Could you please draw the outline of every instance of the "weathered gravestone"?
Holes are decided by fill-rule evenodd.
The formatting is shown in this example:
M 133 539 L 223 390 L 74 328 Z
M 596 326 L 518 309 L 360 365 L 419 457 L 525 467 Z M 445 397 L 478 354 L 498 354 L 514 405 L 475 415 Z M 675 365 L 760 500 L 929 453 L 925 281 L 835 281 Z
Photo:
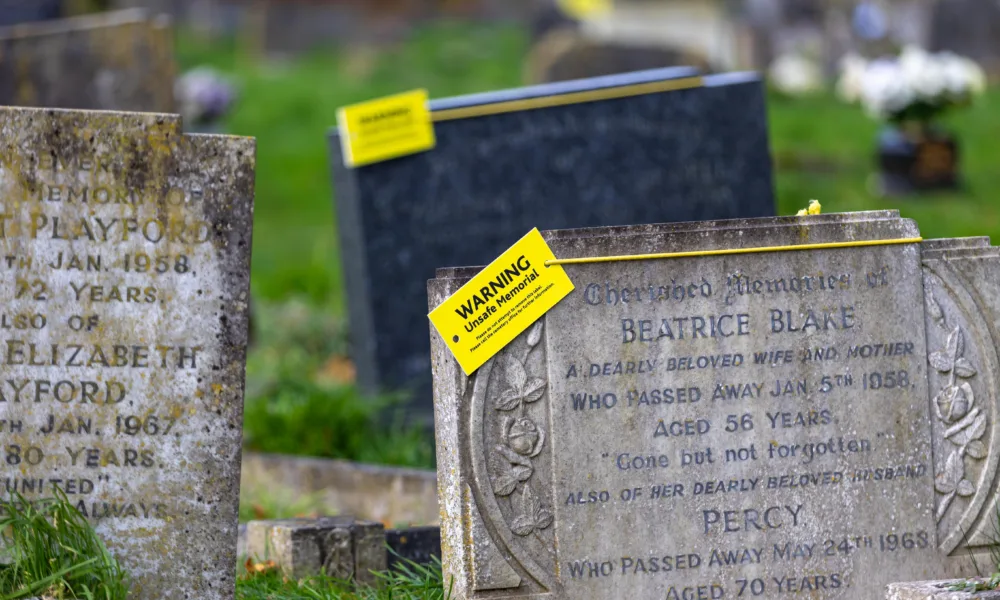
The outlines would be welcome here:
M 160 19 L 149 19 L 142 10 L 129 10 L 61 20 L 26 24 L 0 29 L 0 105 L 106 110 L 123 110 L 174 113 L 174 79 L 176 72 L 173 56 L 173 35 L 168 23 Z
M 997 482 L 997 341 L 1000 253 L 984 238 L 920 241 L 917 226 L 891 210 L 853 214 L 544 232 L 558 259 L 741 249 L 735 254 L 562 265 L 577 289 L 468 378 L 432 329 L 437 449 L 445 575 L 455 579 L 456 598 L 529 597 L 545 593 L 566 599 L 784 597 L 882 599 L 888 582 L 974 575 L 969 551 L 986 554 Z M 479 268 L 440 269 L 428 286 L 431 309 L 458 290 Z M 841 246 L 753 253 L 742 249 L 840 243 Z
M 755 75 L 735 74 L 696 78 L 692 69 L 674 68 L 539 86 L 430 102 L 438 145 L 432 151 L 354 169 L 345 168 L 337 134 L 331 136 L 334 187 L 354 359 L 360 384 L 367 390 L 407 387 L 414 391 L 414 406 L 429 417 L 431 392 L 429 347 L 425 331 L 426 315 L 414 298 L 422 297 L 435 268 L 461 257 L 485 264 L 533 228 L 580 227 L 774 215 L 773 185 L 763 88 Z
M 4 498 L 17 491 L 30 499 L 51 497 L 59 489 L 89 518 L 134 579 L 133 597 L 141 600 L 232 599 L 234 589 L 255 147 L 252 138 L 182 135 L 178 116 L 152 114 L 0 108 L 0 257 L 7 276 L 0 290 L 2 302 L 0 356 L 5 371 L 0 390 Z

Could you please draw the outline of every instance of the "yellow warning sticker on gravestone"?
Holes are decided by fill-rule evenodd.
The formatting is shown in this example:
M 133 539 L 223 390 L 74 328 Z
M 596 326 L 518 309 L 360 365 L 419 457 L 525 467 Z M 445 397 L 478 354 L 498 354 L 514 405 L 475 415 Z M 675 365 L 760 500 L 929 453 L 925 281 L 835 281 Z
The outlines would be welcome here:
M 612 12 L 613 4 L 612 0 L 558 0 L 558 4 L 565 14 L 575 19 L 582 20 L 604 16 Z
M 497 353 L 575 288 L 560 265 L 546 266 L 545 261 L 556 259 L 537 229 L 533 229 L 428 315 L 430 319 L 447 344 L 466 374 L 470 374 Z
M 417 90 L 340 108 L 337 114 L 339 132 L 346 166 L 355 167 L 382 161 L 428 150 L 435 146 L 435 136 L 428 106 L 428 95 L 426 90 Z

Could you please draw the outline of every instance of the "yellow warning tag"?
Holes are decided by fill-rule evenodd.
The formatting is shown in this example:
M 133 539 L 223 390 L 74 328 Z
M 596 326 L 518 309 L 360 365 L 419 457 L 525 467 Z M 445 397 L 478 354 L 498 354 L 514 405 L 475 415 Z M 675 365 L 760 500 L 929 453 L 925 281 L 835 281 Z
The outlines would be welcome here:
M 545 261 L 556 259 L 536 227 L 522 238 L 428 315 L 430 319 L 447 344 L 466 374 L 470 374 L 492 357 L 575 288 L 560 265 L 545 266 Z
M 382 161 L 432 149 L 435 145 L 435 136 L 428 106 L 428 95 L 426 90 L 417 90 L 340 108 L 337 113 L 338 126 L 346 166 L 355 167 Z
M 609 14 L 612 10 L 613 0 L 558 0 L 558 4 L 565 14 L 578 20 L 585 20 L 589 18 L 595 18 Z

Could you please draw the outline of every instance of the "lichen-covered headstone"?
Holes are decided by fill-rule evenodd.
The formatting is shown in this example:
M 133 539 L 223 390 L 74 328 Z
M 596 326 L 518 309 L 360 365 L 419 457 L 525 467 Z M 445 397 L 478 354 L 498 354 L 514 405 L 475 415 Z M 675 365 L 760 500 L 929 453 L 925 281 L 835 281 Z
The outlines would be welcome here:
M 577 289 L 469 377 L 462 372 L 435 330 L 431 330 L 444 575 L 455 579 L 455 599 L 541 596 L 572 600 L 778 598 L 882 600 L 888 582 L 975 575 L 970 553 L 986 565 L 997 488 L 998 382 L 997 326 L 1000 322 L 1000 252 L 984 238 L 921 241 L 916 224 L 888 211 L 835 215 L 542 232 L 557 258 L 566 259 L 720 250 L 738 253 L 562 265 Z M 478 268 L 440 269 L 428 288 L 432 309 L 460 288 Z M 742 251 L 768 247 L 780 249 L 762 253 Z
M 149 17 L 143 10 L 126 10 L 52 21 L 28 23 L 0 28 L 0 105 L 100 110 L 121 110 L 175 113 L 174 86 L 176 71 L 173 54 L 173 32 L 167 20 Z
M 252 138 L 182 134 L 178 116 L 152 114 L 0 108 L 0 262 L 4 275 L 0 291 L 0 365 L 0 460 L 4 498 L 16 491 L 29 499 L 52 497 L 59 489 L 89 518 L 134 579 L 133 598 L 141 600 L 230 600 L 234 590 L 255 148 Z

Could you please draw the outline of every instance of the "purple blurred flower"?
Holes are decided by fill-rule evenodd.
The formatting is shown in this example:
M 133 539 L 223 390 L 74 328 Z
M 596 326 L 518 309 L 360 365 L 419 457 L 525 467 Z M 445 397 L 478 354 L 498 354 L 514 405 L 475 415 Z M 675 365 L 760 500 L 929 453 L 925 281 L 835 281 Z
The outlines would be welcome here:
M 186 73 L 178 79 L 175 85 L 175 95 L 181 114 L 186 122 L 193 124 L 200 124 L 211 123 L 222 117 L 229 109 L 236 99 L 236 94 L 234 88 L 222 75 L 207 67 L 200 67 Z

